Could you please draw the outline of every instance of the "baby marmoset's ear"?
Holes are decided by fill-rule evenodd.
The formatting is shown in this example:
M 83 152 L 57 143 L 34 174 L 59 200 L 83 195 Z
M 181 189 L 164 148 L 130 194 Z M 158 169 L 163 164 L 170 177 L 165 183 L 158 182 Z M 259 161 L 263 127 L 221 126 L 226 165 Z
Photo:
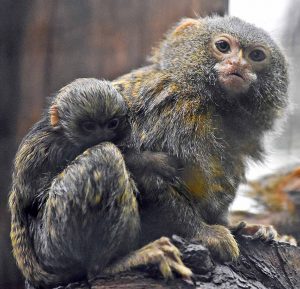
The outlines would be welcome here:
M 50 118 L 50 122 L 51 126 L 57 128 L 59 125 L 59 118 L 58 109 L 57 105 L 53 104 L 55 105 L 51 105 L 49 110 Z

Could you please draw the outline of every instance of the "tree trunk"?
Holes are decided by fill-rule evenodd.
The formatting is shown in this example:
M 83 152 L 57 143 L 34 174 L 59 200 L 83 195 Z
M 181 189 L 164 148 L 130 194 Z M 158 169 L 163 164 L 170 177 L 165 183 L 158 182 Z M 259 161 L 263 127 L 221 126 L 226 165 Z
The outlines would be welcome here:
M 196 288 L 207 289 L 265 289 L 269 288 L 280 289 L 296 289 L 300 288 L 300 248 L 286 243 L 272 242 L 267 243 L 257 240 L 253 240 L 249 237 L 238 237 L 241 254 L 239 258 L 236 262 L 228 262 L 224 264 L 217 263 L 212 259 L 208 250 L 199 244 L 189 243 L 177 236 L 173 236 L 173 241 L 180 249 L 183 254 L 183 260 L 186 265 L 192 269 L 195 275 L 195 285 L 190 281 L 186 281 L 179 278 L 168 281 L 163 280 L 158 271 L 153 267 L 143 268 L 133 271 L 112 276 L 101 276 L 86 283 L 78 283 L 70 284 L 66 287 L 57 287 L 56 289 L 82 288 L 103 289 L 115 288 L 122 289 L 140 289 L 144 288 L 159 289 L 169 288 L 184 289 Z

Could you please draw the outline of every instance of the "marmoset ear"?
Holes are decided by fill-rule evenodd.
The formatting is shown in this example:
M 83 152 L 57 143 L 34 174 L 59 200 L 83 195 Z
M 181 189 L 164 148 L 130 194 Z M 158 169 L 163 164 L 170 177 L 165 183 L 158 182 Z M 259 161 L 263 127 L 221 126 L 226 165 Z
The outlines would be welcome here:
M 58 108 L 56 105 L 52 105 L 49 110 L 50 116 L 50 122 L 52 127 L 57 127 L 59 125 L 59 121 Z
M 196 27 L 200 25 L 200 23 L 199 19 L 187 18 L 183 18 L 178 24 L 178 25 L 173 32 L 173 35 L 176 36 L 177 36 L 185 32 L 185 30 L 192 27 Z

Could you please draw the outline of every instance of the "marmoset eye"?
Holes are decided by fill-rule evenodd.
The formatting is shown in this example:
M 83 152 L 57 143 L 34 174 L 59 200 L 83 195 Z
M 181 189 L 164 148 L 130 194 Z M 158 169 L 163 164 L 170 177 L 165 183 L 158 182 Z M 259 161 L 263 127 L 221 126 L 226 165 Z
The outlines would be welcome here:
M 117 128 L 119 124 L 119 119 L 115 118 L 111 120 L 110 120 L 107 125 L 107 128 L 113 130 Z
M 84 121 L 83 123 L 82 121 L 81 127 L 84 131 L 89 132 L 94 131 L 96 128 L 97 124 L 95 122 L 89 121 Z
M 265 52 L 259 49 L 256 49 L 254 50 L 249 54 L 249 58 L 254 61 L 258 62 L 262 61 L 266 59 L 266 54 L 264 53 Z
M 220 41 L 215 42 L 215 45 L 218 50 L 223 53 L 226 53 L 230 51 L 230 45 L 227 41 L 223 40 L 218 40 Z

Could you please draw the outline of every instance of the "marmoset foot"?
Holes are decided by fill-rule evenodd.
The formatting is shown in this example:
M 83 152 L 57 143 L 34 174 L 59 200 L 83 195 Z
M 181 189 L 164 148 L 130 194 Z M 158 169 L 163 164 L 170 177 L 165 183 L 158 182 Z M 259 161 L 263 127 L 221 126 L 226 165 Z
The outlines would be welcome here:
M 122 272 L 141 265 L 157 264 L 161 273 L 165 279 L 169 279 L 173 278 L 173 272 L 179 275 L 184 278 L 190 279 L 193 275 L 192 271 L 187 267 L 183 263 L 181 259 L 181 254 L 177 247 L 173 245 L 167 237 L 161 237 L 161 238 L 145 246 L 129 255 L 119 262 L 110 267 L 105 270 L 105 273 L 115 274 L 116 273 Z
M 233 261 L 237 259 L 239 255 L 239 248 L 237 243 L 230 231 L 225 227 L 221 225 L 207 225 L 197 236 L 194 240 L 199 241 L 208 248 L 213 256 L 221 261 Z
M 275 228 L 271 225 L 251 224 L 246 224 L 248 223 L 242 221 L 236 226 L 231 227 L 232 233 L 236 235 L 243 235 L 250 236 L 254 239 L 258 239 L 266 242 L 274 240 L 278 240 L 278 234 Z

